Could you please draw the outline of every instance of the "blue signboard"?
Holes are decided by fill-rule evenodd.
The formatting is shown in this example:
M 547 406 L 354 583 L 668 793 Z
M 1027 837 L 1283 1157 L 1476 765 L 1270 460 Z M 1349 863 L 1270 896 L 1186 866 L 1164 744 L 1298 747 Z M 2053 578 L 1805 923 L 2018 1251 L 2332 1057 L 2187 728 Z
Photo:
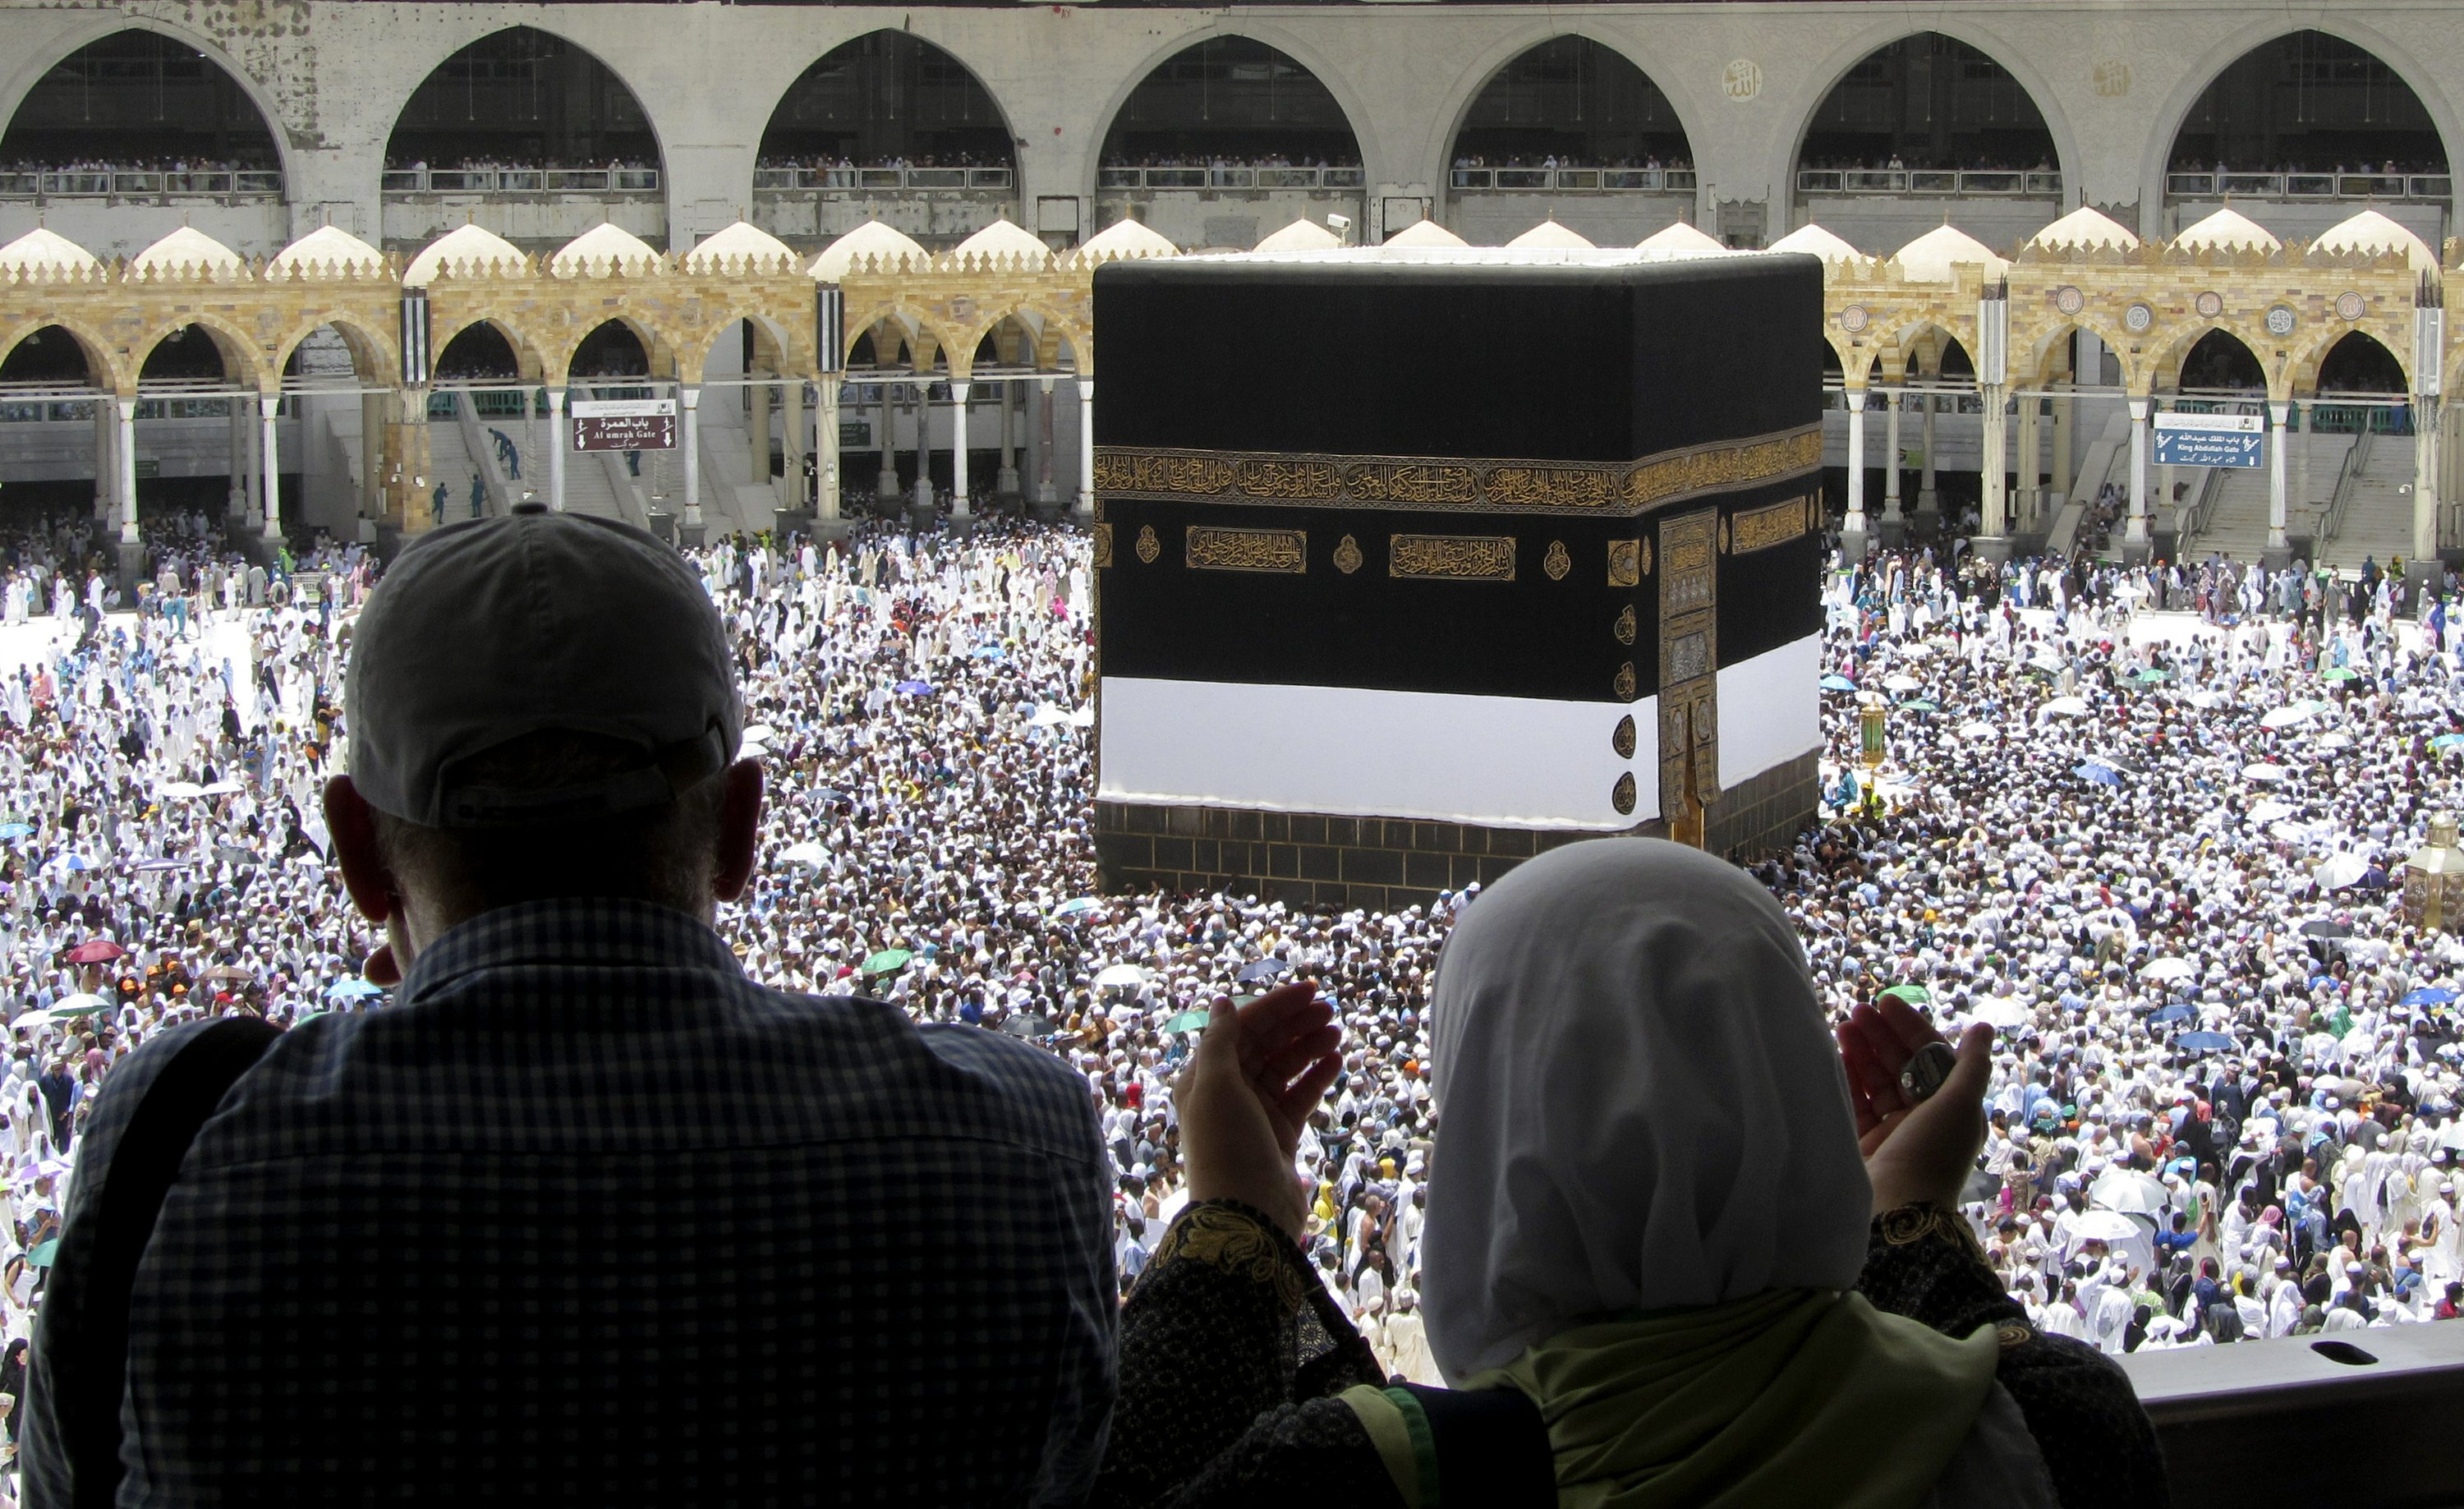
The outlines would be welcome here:
M 2265 422 L 2260 416 L 2245 414 L 2163 413 L 2154 416 L 2154 462 L 2164 466 L 2258 468 L 2264 464 Z

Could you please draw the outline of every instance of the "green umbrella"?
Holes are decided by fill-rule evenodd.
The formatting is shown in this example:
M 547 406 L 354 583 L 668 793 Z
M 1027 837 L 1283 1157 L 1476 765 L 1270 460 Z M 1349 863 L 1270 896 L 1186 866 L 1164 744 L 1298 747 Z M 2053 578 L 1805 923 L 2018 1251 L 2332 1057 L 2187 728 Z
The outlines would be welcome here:
M 49 1267 L 55 1264 L 59 1244 L 57 1237 L 35 1244 L 26 1254 L 30 1264 L 38 1267 Z
M 1209 1010 L 1192 1010 L 1177 1014 L 1165 1022 L 1163 1030 L 1168 1032 L 1195 1032 L 1204 1029 L 1212 1018 Z
M 2170 678 L 2167 672 L 2158 668 L 2148 667 L 2141 670 L 2137 675 L 2137 678 L 2144 683 L 2151 684 L 2160 683 Z
M 1899 703 L 1899 709 L 1923 713 L 1930 713 L 1938 710 L 1938 704 L 1929 699 L 1914 699 Z
M 860 967 L 862 973 L 869 975 L 891 973 L 903 968 L 913 958 L 913 951 L 901 948 L 894 948 L 874 953 L 864 960 Z
M 1881 996 L 1895 997 L 1912 1006 L 1923 1006 L 1930 1000 L 1929 993 L 1925 988 L 1913 984 L 1900 984 L 1889 987 L 1880 992 Z
M 2356 678 L 2357 673 L 2347 666 L 2336 666 L 2322 673 L 2322 679 L 2333 681 L 2342 681 Z

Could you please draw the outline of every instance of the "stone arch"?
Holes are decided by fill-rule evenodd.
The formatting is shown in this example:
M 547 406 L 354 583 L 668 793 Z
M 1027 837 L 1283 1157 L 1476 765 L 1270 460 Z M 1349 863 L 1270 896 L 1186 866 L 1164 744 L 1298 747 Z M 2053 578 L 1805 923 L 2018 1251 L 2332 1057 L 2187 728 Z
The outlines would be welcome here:
M 469 314 L 449 325 L 440 319 L 431 336 L 431 349 L 440 364 L 457 339 L 473 329 L 483 326 L 495 331 L 513 352 L 521 380 L 540 383 L 547 381 L 548 364 L 543 344 L 535 338 L 523 322 L 492 310 Z
M 397 333 L 383 326 L 363 322 L 356 312 L 340 309 L 310 310 L 268 349 L 271 370 L 282 374 L 298 345 L 319 328 L 334 327 L 351 352 L 356 374 L 365 384 L 388 387 L 398 381 L 400 370 L 400 353 Z
M 814 58 L 784 89 L 767 116 L 757 154 L 765 158 L 774 154 L 774 141 L 782 151 L 787 144 L 778 139 L 782 127 L 781 117 L 795 98 L 826 63 L 876 37 L 899 38 L 917 46 L 961 72 L 974 92 L 990 106 L 991 120 L 982 126 L 986 145 L 997 134 L 1001 160 L 1017 171 L 1017 138 L 1010 112 L 986 81 L 981 72 L 940 42 L 911 30 L 882 27 L 841 40 Z
M 4 363 L 27 339 L 51 329 L 59 329 L 73 340 L 85 359 L 90 384 L 102 390 L 124 394 L 134 391 L 136 369 L 125 366 L 117 359 L 115 344 L 73 316 L 36 309 L 0 326 L 0 363 Z
M 266 393 L 278 389 L 279 366 L 267 364 L 265 347 L 227 317 L 209 310 L 190 308 L 148 327 L 140 337 L 128 343 L 132 379 L 140 377 L 148 359 L 160 345 L 185 328 L 199 327 L 212 342 L 224 359 L 227 377 L 234 386 Z
M 1863 388 L 1874 365 L 1875 352 L 1872 348 L 1854 344 L 1844 340 L 1837 328 L 1835 321 L 1826 319 L 1821 332 L 1824 344 L 1838 366 L 1844 386 L 1853 388 Z
M 1490 45 L 1459 77 L 1441 117 L 1446 123 L 1443 137 L 1437 144 L 1442 162 L 1450 166 L 1457 156 L 1455 147 L 1475 106 L 1505 70 L 1525 56 L 1557 40 L 1572 38 L 1587 41 L 1633 67 L 1666 100 L 1677 135 L 1683 141 L 1689 160 L 1695 149 L 1696 135 L 1676 97 L 1627 46 L 1627 38 L 1584 17 L 1565 16 L 1519 31 Z
M 754 330 L 756 360 L 766 364 L 771 370 L 791 378 L 808 372 L 814 365 L 811 352 L 790 328 L 749 305 L 731 304 L 720 309 L 698 335 L 671 342 L 677 379 L 685 383 L 699 383 L 711 356 L 721 340 L 734 332 L 740 322 Z M 842 366 L 854 345 L 854 338 L 847 341 L 848 351 L 841 353 Z M 852 334 L 858 339 L 868 332 L 860 328 Z
M 2409 348 L 2390 337 L 2394 332 L 2374 327 L 2366 321 L 2356 323 L 2330 325 L 2318 330 L 2286 355 L 2282 385 L 2287 395 L 2305 390 L 2315 395 L 2330 355 L 2349 341 L 2359 339 L 2383 351 L 2403 377 L 2403 390 L 2409 393 L 2414 388 L 2413 366 Z
M 2150 133 L 2142 166 L 2143 198 L 2150 207 L 2162 207 L 2166 175 L 2178 141 L 2191 110 L 2226 71 L 2257 50 L 2299 32 L 2323 30 L 2300 19 L 2304 12 L 2250 12 L 2250 26 L 2238 26 L 2184 72 L 2153 116 L 2159 128 Z M 2464 124 L 2446 97 L 2430 82 L 2434 74 L 2389 34 L 2338 12 L 2332 35 L 2370 53 L 2399 77 L 2427 111 L 2453 167 L 2455 161 L 2453 144 L 2464 137 Z
M 673 353 L 656 327 L 630 309 L 620 308 L 606 311 L 605 316 L 584 326 L 580 319 L 573 322 L 556 354 L 554 368 L 558 379 L 556 386 L 567 386 L 574 380 L 572 366 L 583 346 L 602 330 L 614 324 L 632 336 L 643 353 L 645 371 L 638 375 L 643 382 L 658 380 L 664 367 L 673 371 Z M 600 378 L 591 380 L 610 381 L 615 379 Z
M 1940 377 L 1951 349 L 1958 349 L 1969 370 L 1973 371 L 1973 334 L 1927 313 L 1909 318 L 1876 344 L 1869 373 L 1876 367 L 1897 380 L 1911 360 L 1916 361 L 1921 375 Z
M 2266 349 L 2264 333 L 2230 320 L 2194 321 L 2168 335 L 2147 364 L 2152 389 L 2181 392 L 2186 365 L 2198 346 L 2211 336 L 2222 334 L 2240 346 L 2258 369 L 2262 378 L 2261 391 L 2269 398 L 2285 398 L 2281 370 L 2272 370 L 2261 351 Z
M 2056 369 L 2056 354 L 2061 344 L 2074 335 L 2086 334 L 2099 340 L 2119 358 L 2127 388 L 2133 364 L 2128 342 L 2119 325 L 2085 312 L 2078 316 L 2061 318 L 2030 343 L 2023 355 L 2014 356 L 2010 367 L 2013 384 L 2050 382 Z
M 668 147 L 658 121 L 646 103 L 644 92 L 592 48 L 555 27 L 523 22 L 479 28 L 440 55 L 417 75 L 415 83 L 393 104 L 390 126 L 383 151 L 391 160 L 407 116 L 419 97 L 448 65 L 468 52 L 502 36 L 527 32 L 551 39 L 582 55 L 627 93 L 641 117 L 644 130 L 650 138 L 663 186 L 666 182 Z M 563 166 L 583 166 L 588 164 L 572 164 Z
M 1900 41 L 1928 33 L 1939 34 L 1975 49 L 2009 74 L 2036 111 L 2055 147 L 2055 159 L 2069 198 L 2084 181 L 2085 159 L 2074 125 L 2059 104 L 2064 97 L 2046 75 L 2002 38 L 1960 15 L 1939 11 L 1925 13 L 1922 25 L 1895 13 L 1859 30 L 1812 70 L 1821 81 L 1790 129 L 1772 142 L 1778 157 L 1769 166 L 1774 204 L 1793 206 L 1796 168 L 1815 121 L 1850 73 L 1873 55 Z M 1773 235 L 1782 228 L 1774 221 Z
M 852 353 L 855 337 L 887 322 L 896 327 L 910 353 L 910 370 L 922 371 L 930 369 L 933 356 L 946 344 L 949 334 L 941 322 L 910 299 L 901 297 L 880 300 L 848 318 L 846 325 L 847 352 Z M 875 351 L 886 366 L 892 353 L 883 350 L 877 339 Z
M 1375 114 L 1359 92 L 1324 53 L 1307 39 L 1260 16 L 1243 14 L 1236 27 L 1217 18 L 1166 38 L 1126 73 L 1096 117 L 1102 123 L 1095 137 L 1096 149 L 1087 157 L 1083 190 L 1091 201 L 1096 189 L 1096 176 L 1105 149 L 1130 99 L 1156 70 L 1181 54 L 1216 38 L 1238 37 L 1274 49 L 1300 66 L 1332 97 L 1349 128 L 1370 182 L 1378 182 L 1383 157 L 1374 132 Z
M 29 96 L 55 68 L 92 45 L 126 32 L 150 32 L 194 49 L 235 83 L 253 105 L 272 141 L 277 166 L 283 174 L 287 197 L 295 176 L 292 146 L 283 116 L 271 90 L 209 35 L 155 15 L 129 9 L 107 9 L 94 12 L 96 19 L 90 24 L 60 34 L 53 47 L 36 55 L 0 85 L 0 119 L 12 124 Z

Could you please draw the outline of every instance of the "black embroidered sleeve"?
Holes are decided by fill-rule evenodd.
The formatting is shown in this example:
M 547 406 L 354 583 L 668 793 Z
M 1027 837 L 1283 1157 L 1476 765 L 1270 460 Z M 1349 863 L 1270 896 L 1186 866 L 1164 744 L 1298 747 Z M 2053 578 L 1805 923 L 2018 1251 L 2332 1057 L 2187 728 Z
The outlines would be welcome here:
M 1936 1205 L 1912 1205 L 1881 1213 L 1871 1224 L 1867 1258 L 1857 1287 L 1877 1308 L 1918 1320 L 1947 1335 L 1965 1337 L 1980 1326 L 1994 1326 L 2002 1348 L 1997 1378 L 2017 1404 L 2045 1461 L 2063 1509 L 2107 1509 L 2117 1502 L 2164 1509 L 2168 1498 L 2161 1448 L 2126 1377 L 2108 1358 L 2077 1340 L 2044 1335 L 2028 1322 L 2024 1309 L 2005 1292 L 1961 1216 Z
M 1276 1493 L 1367 1506 L 1399 1506 L 1399 1498 L 1358 1419 L 1336 1396 L 1353 1385 L 1385 1382 L 1373 1355 L 1289 1240 L 1263 1214 L 1236 1201 L 1196 1203 L 1181 1212 L 1139 1277 L 1121 1314 L 1119 1396 L 1093 1503 L 1101 1509 L 1182 1509 L 1258 1502 Z

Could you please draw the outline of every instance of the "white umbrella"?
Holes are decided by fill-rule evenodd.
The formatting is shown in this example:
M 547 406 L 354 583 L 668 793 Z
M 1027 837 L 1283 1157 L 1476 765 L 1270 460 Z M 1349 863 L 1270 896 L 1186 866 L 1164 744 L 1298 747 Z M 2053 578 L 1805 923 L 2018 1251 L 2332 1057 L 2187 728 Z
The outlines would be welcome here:
M 2082 1214 L 2073 1228 L 2075 1235 L 2081 1240 L 2098 1240 L 2109 1242 L 2126 1241 L 2148 1232 L 2127 1214 L 2108 1209 L 2092 1209 Z
M 2316 747 L 2322 751 L 2333 751 L 2349 746 L 2353 742 L 2351 736 L 2342 731 L 2331 731 L 2321 736 L 2316 743 Z
M 1970 1013 L 1972 1019 L 2001 1029 L 2009 1030 L 2028 1025 L 2032 1015 L 2024 1005 L 2009 997 L 1988 998 L 1976 1006 Z
M 1038 728 L 1060 725 L 1067 722 L 1067 714 L 1056 703 L 1049 702 L 1039 705 L 1029 721 L 1029 726 Z
M 2341 852 L 2329 856 L 2314 870 L 2314 878 L 2321 887 L 2327 890 L 2341 889 L 2358 883 L 2366 872 L 2367 864 L 2363 856 L 2347 852 Z
M 759 741 L 746 740 L 740 745 L 737 754 L 737 758 L 761 758 L 769 753 L 768 747 Z
M 2104 1211 L 2155 1217 L 2165 1209 L 2168 1202 L 2166 1187 L 2146 1175 L 2129 1170 L 2115 1170 L 2099 1179 L 2088 1190 L 2090 1201 Z M 2124 1240 L 2137 1232 L 2130 1232 L 2114 1239 Z
M 2270 763 L 2255 763 L 2245 766 L 2240 773 L 2243 779 L 2254 782 L 2268 783 L 2277 782 L 2285 779 L 2287 773 L 2282 766 Z
M 164 797 L 177 799 L 191 799 L 205 794 L 205 788 L 195 783 L 184 782 L 168 782 L 158 788 L 158 794 Z
M 1072 712 L 1067 719 L 1068 725 L 1077 728 L 1090 728 L 1095 719 L 1094 709 L 1090 703 L 1080 707 Z
M 2228 699 L 2222 692 L 2207 689 L 2203 689 L 2190 694 L 2188 699 L 2192 705 L 2204 710 L 2211 710 L 2228 704 Z
M 200 789 L 200 794 L 207 795 L 235 794 L 243 789 L 242 784 L 236 780 L 223 779 L 203 786 Z
M 2083 717 L 2089 710 L 2084 699 L 2072 696 L 2053 699 L 2042 704 L 2042 711 L 2051 715 L 2064 717 Z
M 2273 836 L 2286 843 L 2306 844 L 2312 841 L 2313 835 L 2307 827 L 2294 822 L 2280 822 L 2273 825 L 2269 831 Z
M 1902 692 L 1910 692 L 1920 689 L 1923 683 L 1916 677 L 1903 674 L 1896 674 L 1884 678 L 1883 684 L 1886 689 Z
M 2296 809 L 2289 804 L 2278 800 L 2269 799 L 2258 802 L 2248 810 L 2247 817 L 2251 822 L 2264 825 L 2293 816 Z
M 2271 730 L 2287 728 L 2308 721 L 2314 715 L 2307 704 L 2296 704 L 2271 710 L 2260 718 L 2260 727 Z
M 746 742 L 759 742 L 770 740 L 775 737 L 776 731 L 772 726 L 765 723 L 757 723 L 743 728 L 740 738 Z
M 1981 721 L 1970 721 L 1961 725 L 1957 731 L 1962 738 L 1976 740 L 1991 739 L 1996 731 L 1991 724 Z
M 1093 983 L 1098 988 L 1134 988 L 1145 983 L 1146 971 L 1138 965 L 1124 963 L 1108 966 L 1095 976 Z
M 798 864 L 819 867 L 826 862 L 827 853 L 824 845 L 816 841 L 806 841 L 791 846 L 779 854 L 780 863 Z
M 2167 957 L 2152 961 L 2141 970 L 2142 978 L 2162 982 L 2192 978 L 2197 972 L 2197 966 L 2187 960 L 2176 957 Z

